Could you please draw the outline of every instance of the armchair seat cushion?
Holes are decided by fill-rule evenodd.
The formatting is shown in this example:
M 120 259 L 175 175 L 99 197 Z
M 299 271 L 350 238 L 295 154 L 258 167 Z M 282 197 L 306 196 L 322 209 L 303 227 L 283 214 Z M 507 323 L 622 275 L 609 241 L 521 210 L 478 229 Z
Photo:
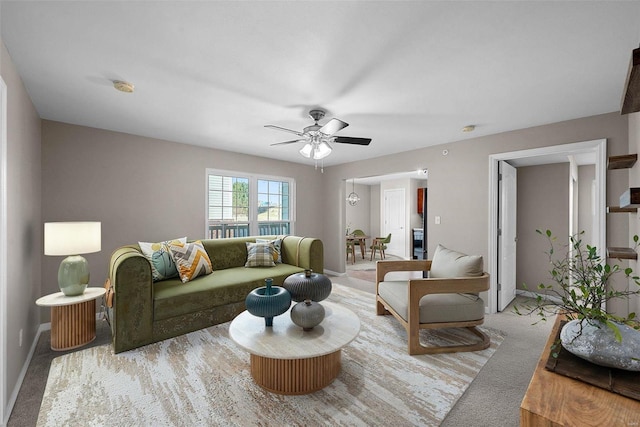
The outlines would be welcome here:
M 421 298 L 420 303 L 420 318 L 419 323 L 440 323 L 474 321 L 483 319 L 484 315 L 484 301 L 478 296 L 471 294 L 466 294 L 455 293 L 451 294 L 429 294 Z M 409 281 L 385 281 L 378 284 L 378 294 L 382 298 L 406 321 L 408 321 L 408 293 Z

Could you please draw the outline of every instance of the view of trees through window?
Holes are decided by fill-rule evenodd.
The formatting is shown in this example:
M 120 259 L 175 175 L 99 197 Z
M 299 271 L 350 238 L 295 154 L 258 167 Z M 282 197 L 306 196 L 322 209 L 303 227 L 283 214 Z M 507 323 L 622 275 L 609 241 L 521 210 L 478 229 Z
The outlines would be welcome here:
M 292 186 L 293 180 L 286 178 L 270 178 L 237 176 L 218 174 L 213 171 L 208 171 L 207 178 L 207 200 L 208 214 L 207 227 L 209 238 L 216 238 L 255 235 L 290 234 L 292 222 L 291 214 L 292 198 Z

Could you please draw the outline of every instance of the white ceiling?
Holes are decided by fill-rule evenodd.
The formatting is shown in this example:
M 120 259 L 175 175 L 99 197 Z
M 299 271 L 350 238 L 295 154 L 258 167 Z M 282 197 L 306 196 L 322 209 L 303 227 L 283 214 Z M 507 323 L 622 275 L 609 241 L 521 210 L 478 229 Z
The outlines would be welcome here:
M 276 142 L 290 140 L 292 135 L 262 127 L 267 123 L 298 130 L 313 123 L 306 115 L 311 106 L 327 109 L 327 118 L 337 117 L 351 124 L 338 135 L 373 138 L 370 147 L 335 144 L 333 153 L 324 160 L 326 166 L 475 137 L 619 110 L 631 52 L 640 42 L 640 2 L 526 2 L 481 2 L 315 1 L 293 2 L 257 1 L 152 1 L 130 2 L 106 1 L 1 1 L 1 36 L 42 118 L 303 163 L 312 163 L 298 154 L 296 145 L 269 146 Z M 117 93 L 111 82 L 115 79 L 130 81 L 137 87 L 134 94 Z M 462 134 L 462 126 L 476 124 L 475 132 Z

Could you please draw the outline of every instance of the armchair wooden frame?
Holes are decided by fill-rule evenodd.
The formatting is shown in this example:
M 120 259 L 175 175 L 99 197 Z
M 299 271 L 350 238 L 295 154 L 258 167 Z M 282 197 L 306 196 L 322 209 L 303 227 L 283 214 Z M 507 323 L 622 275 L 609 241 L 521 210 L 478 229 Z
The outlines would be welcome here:
M 383 281 L 386 274 L 390 272 L 405 271 L 426 271 L 431 269 L 431 260 L 404 260 L 402 261 L 377 261 L 376 266 L 376 309 L 377 315 L 391 314 L 403 325 L 408 335 L 408 351 L 409 355 L 426 354 L 432 354 L 482 350 L 488 348 L 490 344 L 490 338 L 476 326 L 483 324 L 484 318 L 472 321 L 420 323 L 420 300 L 423 296 L 431 294 L 460 293 L 476 293 L 489 290 L 489 275 L 485 272 L 482 276 L 474 277 L 409 279 L 407 320 L 406 321 L 379 295 L 378 290 L 379 283 Z M 419 333 L 420 329 L 438 329 L 440 328 L 465 328 L 481 339 L 476 343 L 434 347 L 423 346 L 420 342 Z

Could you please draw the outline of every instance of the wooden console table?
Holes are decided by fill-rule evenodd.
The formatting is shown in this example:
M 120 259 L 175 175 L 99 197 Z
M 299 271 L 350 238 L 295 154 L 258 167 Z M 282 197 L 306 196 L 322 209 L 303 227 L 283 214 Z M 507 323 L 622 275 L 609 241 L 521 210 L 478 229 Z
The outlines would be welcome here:
M 601 388 L 551 372 L 545 369 L 545 365 L 549 356 L 551 347 L 559 329 L 561 318 L 558 316 L 521 404 L 520 413 L 520 423 L 521 427 L 540 426 L 623 426 L 627 427 L 640 426 L 640 401 L 629 398 L 613 393 Z

